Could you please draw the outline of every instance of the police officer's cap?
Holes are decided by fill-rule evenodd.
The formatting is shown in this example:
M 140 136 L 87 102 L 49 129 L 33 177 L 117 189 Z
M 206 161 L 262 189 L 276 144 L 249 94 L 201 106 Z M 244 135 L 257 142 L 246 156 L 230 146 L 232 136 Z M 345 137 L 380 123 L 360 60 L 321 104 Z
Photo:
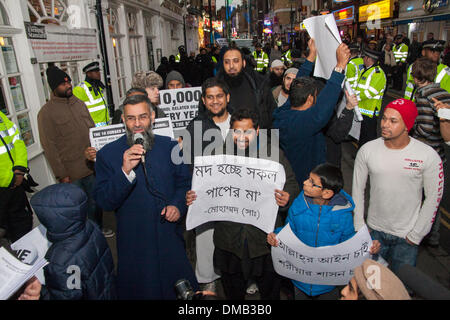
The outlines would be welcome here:
M 365 56 L 369 57 L 375 60 L 378 60 L 381 56 L 382 53 L 378 51 L 369 49 L 364 47 L 362 55 Z
M 99 62 L 93 62 L 87 65 L 83 68 L 83 72 L 85 73 L 93 71 L 99 71 L 100 69 Z
M 261 43 L 257 42 L 255 45 L 255 48 L 262 48 L 262 47 Z
M 422 47 L 424 49 L 428 49 L 436 51 L 444 51 L 445 41 L 441 40 L 428 40 L 423 42 Z
M 402 39 L 404 37 L 400 34 L 399 34 L 394 37 L 394 41 L 400 39 Z
M 355 51 L 358 50 L 359 52 L 360 48 L 360 46 L 357 42 L 353 42 L 348 45 L 348 46 L 351 51 Z

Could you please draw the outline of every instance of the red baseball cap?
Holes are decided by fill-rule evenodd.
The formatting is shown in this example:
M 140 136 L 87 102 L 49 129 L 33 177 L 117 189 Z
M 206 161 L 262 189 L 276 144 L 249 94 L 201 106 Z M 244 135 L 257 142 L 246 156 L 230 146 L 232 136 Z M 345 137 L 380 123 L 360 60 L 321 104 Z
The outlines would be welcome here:
M 415 122 L 415 120 L 418 115 L 417 107 L 416 106 L 414 102 L 410 100 L 402 98 L 393 101 L 386 106 L 385 109 L 391 108 L 399 112 L 409 132 L 409 130 L 411 130 Z

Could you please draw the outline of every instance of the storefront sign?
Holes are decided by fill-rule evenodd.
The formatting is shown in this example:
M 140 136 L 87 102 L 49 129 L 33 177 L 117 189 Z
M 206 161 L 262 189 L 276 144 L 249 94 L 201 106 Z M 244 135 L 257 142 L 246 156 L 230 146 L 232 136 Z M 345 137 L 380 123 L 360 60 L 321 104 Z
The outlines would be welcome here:
M 37 25 L 35 25 L 29 22 L 24 22 L 27 36 L 28 39 L 47 39 L 47 35 L 46 33 L 45 26 Z
M 71 30 L 64 27 L 47 25 L 49 26 L 45 26 L 46 34 L 46 39 L 39 39 L 33 38 L 29 40 L 35 54 L 38 63 L 61 61 L 93 60 L 98 58 L 99 53 L 97 43 L 96 30 L 92 29 L 77 29 Z
M 392 17 L 393 13 L 393 0 L 385 0 L 377 2 L 371 4 L 359 7 L 359 22 L 371 21 L 376 20 L 388 18 Z
M 335 19 L 338 24 L 343 22 L 352 21 L 354 17 L 354 6 L 349 6 L 351 7 L 344 8 L 339 10 L 333 11 L 333 16 L 334 14 Z

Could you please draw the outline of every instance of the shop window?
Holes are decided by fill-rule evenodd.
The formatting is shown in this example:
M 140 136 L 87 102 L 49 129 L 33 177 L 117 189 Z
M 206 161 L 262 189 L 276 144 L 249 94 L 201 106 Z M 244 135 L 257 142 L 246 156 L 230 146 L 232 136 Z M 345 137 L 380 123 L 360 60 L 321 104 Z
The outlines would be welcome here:
M 24 94 L 21 78 L 21 73 L 17 61 L 17 57 L 14 45 L 13 39 L 9 37 L 0 37 L 0 56 L 0 110 L 12 121 L 18 125 L 22 138 L 27 146 L 32 145 L 35 141 L 29 115 L 30 110 L 28 108 Z
M 119 91 L 119 95 L 120 99 L 124 98 L 125 97 L 126 89 L 126 77 L 124 67 L 124 60 L 122 52 L 121 43 L 121 39 L 119 38 L 112 38 L 113 47 L 114 51 L 114 57 L 117 76 L 117 82 Z
M 129 38 L 130 58 L 131 70 L 133 75 L 136 71 L 141 71 L 142 69 L 140 42 L 142 37 L 139 33 L 137 20 L 138 21 L 137 12 L 127 12 L 126 17 L 127 15 L 127 23 Z
M 30 19 L 31 22 L 35 23 L 48 24 L 65 25 L 69 18 L 68 1 L 66 0 L 28 0 L 27 2 Z

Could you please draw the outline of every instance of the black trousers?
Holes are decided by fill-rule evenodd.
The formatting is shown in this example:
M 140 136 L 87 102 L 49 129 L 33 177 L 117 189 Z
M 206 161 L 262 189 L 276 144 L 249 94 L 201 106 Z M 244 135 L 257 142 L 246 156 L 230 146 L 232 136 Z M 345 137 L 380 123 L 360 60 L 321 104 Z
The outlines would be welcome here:
M 22 186 L 20 186 L 13 189 L 5 188 L 0 188 L 0 227 L 6 229 L 6 238 L 9 239 L 12 243 L 31 231 L 33 222 L 32 217 L 32 213 L 27 210 L 27 201 L 26 194 Z
M 373 140 L 377 138 L 377 131 L 378 117 L 374 116 L 371 118 L 367 116 L 363 115 L 363 120 L 361 123 L 361 128 L 360 133 L 359 142 L 358 144 L 360 149 L 366 142 Z
M 403 66 L 396 66 L 394 69 L 393 76 L 392 74 L 393 82 L 393 89 L 399 91 L 401 91 L 403 87 L 403 74 L 405 71 L 405 64 L 401 65 Z

